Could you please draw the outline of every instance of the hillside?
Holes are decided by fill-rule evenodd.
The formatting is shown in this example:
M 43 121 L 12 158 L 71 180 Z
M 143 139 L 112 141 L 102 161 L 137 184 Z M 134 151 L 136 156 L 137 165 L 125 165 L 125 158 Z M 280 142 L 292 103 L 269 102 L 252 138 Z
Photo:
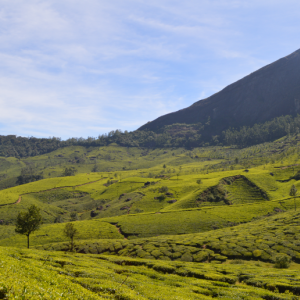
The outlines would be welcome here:
M 227 261 L 229 259 L 257 260 L 268 262 L 275 262 L 276 256 L 281 255 L 289 256 L 295 262 L 300 263 L 300 257 L 299 226 L 300 228 L 299 212 L 287 212 L 274 216 L 264 216 L 259 220 L 229 228 L 225 228 L 202 233 L 178 235 L 172 235 L 130 240 L 100 240 L 94 239 L 78 242 L 77 246 L 77 252 L 81 253 L 102 254 L 118 255 L 139 258 L 173 261 L 202 262 L 212 262 L 219 263 Z M 68 245 L 64 243 L 45 244 L 36 248 L 48 250 L 68 250 Z
M 284 139 L 268 144 L 242 149 L 232 149 L 225 147 L 198 148 L 190 152 L 183 149 L 175 149 L 171 152 L 160 149 L 144 152 L 140 149 L 130 150 L 115 146 L 93 149 L 88 157 L 84 153 L 85 149 L 78 147 L 65 148 L 50 154 L 52 169 L 63 171 L 62 161 L 74 155 L 85 158 L 85 162 L 76 165 L 81 172 L 99 165 L 93 160 L 87 162 L 89 157 L 99 160 L 100 169 L 115 165 L 120 171 L 106 172 L 78 173 L 74 176 L 52 177 L 0 191 L 0 221 L 6 225 L 0 227 L 2 245 L 22 245 L 22 236 L 16 235 L 13 230 L 14 222 L 18 213 L 33 204 L 40 208 L 44 219 L 43 231 L 49 235 L 37 233 L 32 238 L 33 245 L 62 241 L 62 235 L 57 233 L 61 227 L 60 223 L 72 220 L 100 220 L 99 227 L 103 224 L 117 226 L 123 236 L 130 239 L 163 235 L 185 234 L 203 232 L 253 221 L 257 218 L 294 208 L 294 201 L 289 195 L 289 189 L 293 183 L 299 188 L 297 173 L 300 169 L 299 163 L 299 150 L 297 137 Z M 35 157 L 35 165 L 40 167 L 48 163 L 46 156 Z M 88 239 L 100 237 L 92 232 L 85 237 Z M 134 159 L 132 166 L 127 163 L 130 153 Z M 110 155 L 110 161 L 100 160 L 104 155 Z M 124 164 L 132 170 L 120 170 Z M 102 237 L 115 237 L 105 233 Z M 298 197 L 295 204 L 300 205 Z M 136 165 L 145 167 L 137 169 Z M 33 161 L 32 157 L 25 161 Z M 248 169 L 244 169 L 243 165 L 247 165 Z M 177 222 L 182 215 L 181 222 Z
M 299 113 L 300 105 L 300 89 L 299 85 L 300 75 L 300 50 L 297 51 L 266 66 L 238 81 L 228 86 L 219 92 L 203 100 L 198 101 L 189 107 L 160 117 L 153 121 L 146 124 L 139 128 L 139 130 L 146 130 L 157 131 L 167 125 L 178 123 L 191 124 L 200 123 L 205 124 L 210 120 L 210 126 L 206 127 L 202 135 L 211 136 L 219 135 L 225 130 L 231 127 L 238 128 L 245 126 L 252 126 L 257 123 L 263 123 L 280 116 L 291 115 L 295 115 Z
M 19 250 L 12 248 L 0 248 L 1 269 L 4 275 L 0 279 L 0 294 L 3 299 L 118 299 L 134 300 L 155 299 L 165 300 L 174 299 L 188 300 L 193 299 L 207 300 L 212 299 L 264 299 L 293 300 L 298 299 L 299 291 L 299 268 L 294 264 L 291 270 L 273 269 L 267 264 L 217 264 L 207 264 L 183 262 L 168 262 L 99 255 L 67 254 L 53 252 L 30 250 Z
M 138 176 L 143 176 L 154 177 L 162 174 L 179 173 L 179 167 L 188 164 L 193 172 L 205 172 L 217 169 L 225 170 L 232 167 L 237 168 L 243 166 L 247 168 L 273 161 L 280 161 L 284 160 L 286 156 L 298 151 L 297 143 L 300 141 L 300 136 L 295 129 L 293 135 L 288 136 L 274 142 L 265 143 L 255 146 L 242 148 L 232 147 L 197 147 L 190 149 L 175 147 L 159 148 L 129 147 L 123 147 L 113 143 L 108 146 L 66 146 L 46 154 L 20 158 L 14 157 L 0 157 L 0 189 L 11 187 L 24 183 L 28 183 L 43 178 L 51 178 L 63 176 L 66 169 L 73 169 L 77 174 L 84 173 L 107 172 L 112 178 L 116 174 L 123 175 L 127 177 L 137 173 L 135 171 L 140 169 Z M 227 135 L 235 138 L 234 141 L 239 135 L 243 141 L 246 135 L 245 132 L 232 132 Z M 263 137 L 263 133 L 255 131 L 257 136 Z M 282 123 L 283 131 L 288 124 Z M 163 169 L 163 164 L 168 167 Z M 299 127 L 294 126 L 296 130 Z M 274 129 L 274 125 L 270 126 Z
M 104 147 L 67 146 L 46 154 L 23 158 L 1 157 L 0 174 L 7 180 L 27 175 L 22 170 L 31 170 L 33 174 L 41 174 L 45 178 L 0 190 L 0 257 L 2 270 L 8 275 L 0 280 L 0 298 L 13 299 L 21 295 L 27 299 L 57 299 L 59 293 L 61 299 L 170 299 L 170 294 L 175 299 L 295 299 L 299 298 L 299 266 L 300 260 L 299 225 L 300 194 L 294 198 L 288 195 L 292 184 L 300 191 L 300 134 L 293 134 L 272 142 L 241 149 L 234 147 L 201 147 L 190 150 L 179 148 L 146 149 L 137 147 L 129 148 L 114 144 Z M 43 219 L 40 229 L 30 235 L 30 249 L 25 251 L 27 237 L 15 233 L 15 221 L 18 213 L 26 210 L 33 204 L 40 208 Z M 69 253 L 69 241 L 63 233 L 66 222 L 72 222 L 78 231 L 75 241 L 75 253 Z M 274 268 L 277 257 L 283 256 L 292 262 L 288 270 Z M 71 176 L 65 176 L 65 169 L 78 170 Z

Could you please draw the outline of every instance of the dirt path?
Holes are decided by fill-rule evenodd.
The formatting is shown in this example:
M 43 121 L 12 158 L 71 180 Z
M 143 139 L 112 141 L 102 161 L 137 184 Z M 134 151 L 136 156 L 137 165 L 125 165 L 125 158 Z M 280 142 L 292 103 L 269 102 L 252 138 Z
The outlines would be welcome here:
M 20 195 L 19 198 L 15 203 L 16 204 L 20 203 L 22 199 L 22 197 Z
M 122 234 L 120 228 L 116 225 L 118 224 L 111 224 L 113 225 L 117 228 L 118 232 L 123 236 L 125 237 L 123 238 L 127 240 L 127 238 Z
M 129 214 L 132 207 L 134 203 L 132 203 L 128 209 L 127 212 L 127 214 Z

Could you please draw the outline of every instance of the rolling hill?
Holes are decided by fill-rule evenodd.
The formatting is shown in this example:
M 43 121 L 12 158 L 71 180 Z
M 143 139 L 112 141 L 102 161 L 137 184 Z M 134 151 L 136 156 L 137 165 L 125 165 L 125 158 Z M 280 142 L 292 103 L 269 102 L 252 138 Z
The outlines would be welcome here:
M 289 190 L 293 184 L 300 191 L 300 134 L 293 134 L 275 141 L 241 149 L 227 146 L 203 147 L 191 149 L 175 148 L 150 149 L 137 147 L 127 148 L 114 144 L 104 147 L 67 146 L 46 154 L 22 158 L 0 157 L 0 176 L 5 180 L 16 178 L 20 171 L 30 168 L 34 173 L 44 175 L 42 179 L 0 190 L 0 265 L 5 275 L 0 278 L 0 298 L 9 299 L 20 297 L 27 299 L 121 299 L 170 299 L 170 295 L 175 299 L 287 299 L 294 300 L 299 298 L 299 270 L 300 256 L 299 217 L 300 197 L 290 197 Z M 15 221 L 18 213 L 26 210 L 33 204 L 40 208 L 44 222 L 38 230 L 30 235 L 30 249 L 26 250 L 26 237 L 15 232 Z M 69 253 L 69 241 L 63 233 L 66 222 L 72 222 L 78 231 L 75 241 L 75 253 Z M 274 268 L 279 257 L 291 262 L 289 270 Z M 74 176 L 65 176 L 64 169 L 77 168 Z

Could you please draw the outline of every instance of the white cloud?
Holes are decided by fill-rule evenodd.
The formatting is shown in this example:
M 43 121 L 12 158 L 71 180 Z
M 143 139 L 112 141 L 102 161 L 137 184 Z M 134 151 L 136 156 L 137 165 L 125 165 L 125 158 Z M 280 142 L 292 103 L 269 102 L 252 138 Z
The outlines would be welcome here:
M 192 0 L 185 2 L 174 0 L 146 1 L 142 0 L 114 1 L 78 0 L 0 0 L 0 100 L 1 134 L 13 133 L 18 135 L 59 136 L 66 138 L 72 136 L 93 136 L 117 128 L 133 130 L 145 123 L 161 115 L 190 105 L 202 97 L 206 97 L 241 77 L 270 62 L 269 51 L 277 58 L 293 49 L 297 42 L 284 37 L 293 29 L 293 35 L 299 33 L 291 23 L 300 4 L 294 0 L 286 1 L 296 9 L 288 13 L 288 19 L 281 20 L 281 47 L 268 47 L 279 39 L 270 35 L 272 23 L 279 13 L 284 14 L 284 7 L 281 1 L 255 0 L 250 2 L 230 0 Z M 258 21 L 264 35 L 250 29 L 257 26 Z M 268 10 L 270 14 L 261 16 L 258 12 Z

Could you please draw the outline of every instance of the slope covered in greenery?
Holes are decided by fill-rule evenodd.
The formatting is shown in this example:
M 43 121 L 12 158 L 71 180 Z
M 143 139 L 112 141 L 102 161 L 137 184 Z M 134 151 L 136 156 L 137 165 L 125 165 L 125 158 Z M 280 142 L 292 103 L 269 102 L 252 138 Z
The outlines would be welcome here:
M 78 295 L 83 299 L 170 299 L 169 289 L 180 299 L 210 299 L 215 298 L 232 299 L 233 295 L 238 299 L 296 299 L 299 295 L 297 272 L 300 260 L 299 223 L 300 198 L 289 196 L 291 185 L 300 188 L 300 166 L 298 136 L 288 136 L 277 141 L 242 149 L 226 147 L 211 147 L 188 149 L 158 149 L 126 148 L 115 145 L 104 147 L 66 147 L 44 155 L 18 160 L 14 158 L 2 158 L 1 174 L 17 174 L 18 170 L 34 165 L 36 175 L 43 170 L 44 179 L 0 190 L 0 245 L 5 248 L 0 249 L 0 259 L 4 268 L 14 270 L 19 262 L 21 270 L 15 285 L 11 274 L 3 280 L 3 292 L 10 299 L 19 294 L 38 299 L 47 299 L 45 295 L 56 299 L 58 293 L 70 300 Z M 14 223 L 19 212 L 26 210 L 32 203 L 40 208 L 44 223 L 41 228 L 30 236 L 31 246 L 42 251 L 21 249 L 26 247 L 26 237 L 15 233 Z M 62 234 L 65 223 L 72 220 L 79 233 L 76 239 L 76 254 L 64 254 L 60 252 L 44 252 L 51 250 L 69 251 L 68 238 Z M 291 270 L 279 270 L 272 268 L 277 256 L 284 256 L 293 260 Z M 74 176 L 59 176 L 72 167 L 78 169 Z M 33 289 L 34 283 L 47 291 L 43 294 L 41 288 Z M 29 280 L 33 284 L 24 289 Z M 55 274 L 61 275 L 51 281 Z M 158 291 L 152 294 L 153 286 Z M 68 286 L 75 291 L 69 293 Z M 40 277 L 35 275 L 41 269 Z
M 111 172 L 78 173 L 74 176 L 48 178 L 0 191 L 0 221 L 8 226 L 12 226 L 18 213 L 33 204 L 40 207 L 45 223 L 71 221 L 71 213 L 75 213 L 78 220 L 88 220 L 97 219 L 118 227 L 122 234 L 130 239 L 160 235 L 197 233 L 253 221 L 259 217 L 284 211 L 294 209 L 294 200 L 288 195 L 292 184 L 299 188 L 297 173 L 300 169 L 297 142 L 296 138 L 286 138 L 273 143 L 243 149 L 217 148 L 198 148 L 191 151 L 180 149 L 169 152 L 163 149 L 158 149 L 138 155 L 140 150 L 136 148 L 132 154 L 136 158 L 135 163 L 152 164 L 148 168 L 134 169 Z M 117 156 L 113 159 L 121 162 L 128 150 L 117 146 L 111 146 L 106 149 L 95 149 L 90 152 L 92 159 L 99 151 L 113 153 Z M 64 151 L 77 154 L 80 148 L 65 148 Z M 252 168 L 243 169 L 243 162 L 252 161 Z M 50 157 L 60 159 L 55 151 Z M 52 242 L 62 241 L 53 237 Z M 281 147 L 281 152 L 272 149 Z M 41 161 L 47 158 L 35 157 Z M 271 160 L 265 161 L 267 155 Z M 296 197 L 296 205 L 300 204 Z
M 233 264 L 217 264 L 157 261 L 100 255 L 64 254 L 57 252 L 52 252 L 32 250 L 18 250 L 11 248 L 0 248 L 1 270 L 5 276 L 0 277 L 0 291 L 2 299 L 126 299 L 130 300 L 147 299 L 199 299 L 203 300 L 214 299 L 264 299 L 293 300 L 298 298 L 299 292 L 299 269 L 296 264 L 291 270 L 273 269 L 267 264 L 256 265 L 251 263 L 241 265 Z
M 178 235 L 171 235 L 140 239 L 112 241 L 114 240 L 89 240 L 77 242 L 77 251 L 82 253 L 105 254 L 119 255 L 142 258 L 164 260 L 175 260 L 193 262 L 222 262 L 228 259 L 258 260 L 262 261 L 275 262 L 277 256 L 282 255 L 288 256 L 294 261 L 300 263 L 300 235 L 299 231 L 300 225 L 300 212 L 287 212 L 269 217 L 265 217 L 253 222 L 228 228 L 210 231 L 202 233 Z M 68 245 L 64 243 L 58 243 L 56 244 L 46 244 L 39 247 L 40 249 L 53 250 L 64 250 L 68 249 Z M 12 245 L 16 245 L 13 241 Z

